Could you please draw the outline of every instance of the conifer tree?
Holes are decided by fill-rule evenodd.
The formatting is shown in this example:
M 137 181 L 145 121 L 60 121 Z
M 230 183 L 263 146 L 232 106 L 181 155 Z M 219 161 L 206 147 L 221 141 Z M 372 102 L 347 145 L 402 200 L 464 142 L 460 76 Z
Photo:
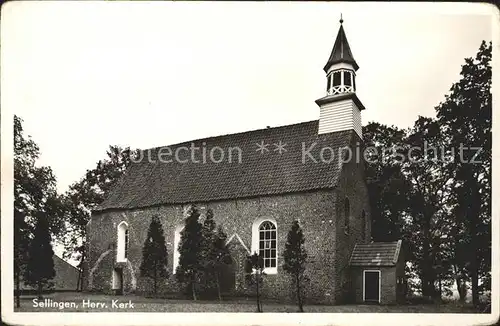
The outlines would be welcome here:
M 222 300 L 221 293 L 221 286 L 220 282 L 223 271 L 231 262 L 231 257 L 228 249 L 226 246 L 227 236 L 220 225 L 218 228 L 213 217 L 213 211 L 208 209 L 203 225 L 203 229 L 202 233 L 203 237 L 202 257 L 203 263 L 203 283 L 204 289 L 207 294 L 212 294 L 216 289 L 219 300 Z
M 227 236 L 223 229 L 221 225 L 217 229 L 213 246 L 214 268 L 215 279 L 216 283 L 219 300 L 222 300 L 221 293 L 221 278 L 225 269 L 232 263 L 232 259 L 229 250 L 226 245 L 227 240 Z
M 215 278 L 214 269 L 216 262 L 215 260 L 216 258 L 214 250 L 214 245 L 216 237 L 216 224 L 213 217 L 213 211 L 210 209 L 208 209 L 206 215 L 202 228 L 202 243 L 201 250 L 202 268 L 203 270 L 201 283 L 204 294 L 211 295 L 216 287 L 217 286 Z
M 154 294 L 157 295 L 157 288 L 158 278 L 164 278 L 168 277 L 167 265 L 168 261 L 167 250 L 162 225 L 158 216 L 153 216 L 148 231 L 143 250 L 143 257 L 140 269 L 141 276 L 153 279 L 153 284 Z
M 305 264 L 307 256 L 304 245 L 305 241 L 302 230 L 297 220 L 292 223 L 292 226 L 287 236 L 287 241 L 285 245 L 284 258 L 284 263 L 283 267 L 284 271 L 290 274 L 296 287 L 297 302 L 300 312 L 303 312 L 303 303 L 302 290 L 303 292 L 302 284 L 305 279 Z
M 26 283 L 37 288 L 38 297 L 42 299 L 42 292 L 44 288 L 51 285 L 51 281 L 55 275 L 53 257 L 54 253 L 52 248 L 51 239 L 48 222 L 44 217 L 39 216 L 36 222 L 34 232 L 34 236 L 29 245 L 27 266 L 25 276 Z
M 179 245 L 179 252 L 180 256 L 179 260 L 179 264 L 176 271 L 177 280 L 186 287 L 186 289 L 191 291 L 193 300 L 197 300 L 196 289 L 198 285 L 202 270 L 202 254 L 201 249 L 203 244 L 202 231 L 202 226 L 199 221 L 200 214 L 198 210 L 195 206 L 191 206 L 186 213 L 185 226 L 181 233 L 181 237 Z

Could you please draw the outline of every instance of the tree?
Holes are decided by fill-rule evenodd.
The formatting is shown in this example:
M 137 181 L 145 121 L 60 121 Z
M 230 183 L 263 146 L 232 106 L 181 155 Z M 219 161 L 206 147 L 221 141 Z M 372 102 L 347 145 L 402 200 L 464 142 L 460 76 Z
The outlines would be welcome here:
M 439 299 L 440 294 L 436 287 L 444 273 L 449 270 L 448 262 L 444 260 L 445 247 L 443 243 L 448 235 L 451 215 L 449 209 L 449 205 L 452 199 L 450 193 L 454 186 L 454 180 L 447 170 L 448 160 L 446 156 L 444 139 L 439 126 L 435 119 L 419 117 L 414 126 L 407 137 L 406 142 L 409 147 L 417 150 L 409 151 L 407 160 L 403 165 L 403 172 L 411 184 L 411 188 L 408 195 L 409 201 L 408 207 L 410 216 L 405 227 L 411 250 L 410 260 L 416 269 L 421 281 L 423 295 Z
M 219 300 L 222 300 L 220 280 L 224 270 L 232 261 L 229 251 L 226 246 L 227 236 L 221 226 L 217 227 L 213 217 L 213 211 L 208 208 L 202 230 L 203 242 L 202 250 L 203 272 L 203 280 L 202 282 L 205 290 L 209 295 L 215 288 Z
M 27 257 L 29 242 L 28 228 L 26 224 L 24 215 L 20 212 L 18 210 L 14 210 L 14 273 L 16 300 L 16 307 L 19 308 L 20 306 L 20 287 L 21 277 L 25 272 Z
M 163 278 L 168 277 L 167 265 L 168 259 L 163 229 L 158 216 L 153 216 L 152 220 L 149 227 L 143 250 L 143 258 L 140 267 L 141 276 L 152 278 L 154 286 L 153 287 L 155 296 L 157 293 L 157 281 L 159 276 Z
M 287 241 L 285 245 L 284 258 L 283 270 L 291 275 L 296 288 L 297 301 L 300 312 L 303 312 L 303 291 L 302 284 L 306 277 L 304 273 L 305 272 L 307 255 L 304 245 L 305 239 L 301 228 L 298 221 L 296 219 L 292 224 L 291 228 L 287 236 Z
M 472 298 L 474 305 L 479 305 L 479 293 L 489 288 L 491 276 L 491 192 L 492 96 L 491 92 L 492 72 L 491 66 L 492 44 L 483 41 L 475 58 L 466 58 L 460 74 L 462 78 L 450 88 L 451 93 L 447 95 L 445 101 L 436 108 L 437 118 L 443 133 L 447 138 L 449 148 L 454 148 L 454 159 L 449 168 L 457 182 L 453 192 L 457 204 L 454 208 L 457 218 L 457 226 L 464 227 L 465 231 L 455 230 L 457 244 L 457 259 L 455 268 L 462 277 L 457 277 L 457 286 L 461 288 L 464 274 L 471 278 L 472 290 Z M 478 285 L 480 279 L 483 286 Z
M 451 87 L 450 92 L 436 108 L 436 118 L 418 117 L 412 129 L 404 130 L 375 123 L 368 124 L 363 130 L 365 146 L 375 149 L 375 153 L 369 152 L 366 167 L 366 175 L 372 210 L 372 236 L 374 241 L 389 241 L 402 238 L 409 247 L 407 258 L 410 262 L 405 269 L 409 276 L 417 276 L 420 280 L 420 286 L 423 294 L 438 299 L 456 283 L 461 300 L 465 299 L 469 282 L 471 283 L 473 303 L 478 305 L 479 293 L 490 290 L 491 282 L 491 118 L 492 111 L 491 78 L 491 57 L 492 45 L 483 41 L 475 58 L 466 58 L 461 73 L 461 79 Z
M 21 277 L 26 271 L 29 243 L 32 238 L 38 216 L 43 216 L 48 224 L 51 235 L 61 234 L 64 212 L 61 202 L 61 198 L 56 191 L 56 179 L 50 167 L 36 165 L 40 152 L 39 148 L 29 135 L 25 137 L 21 118 L 15 115 L 14 120 L 14 241 L 14 275 L 16 287 L 16 304 L 19 308 L 19 298 Z
M 195 205 L 188 207 L 185 213 L 185 226 L 181 233 L 181 237 L 178 250 L 180 255 L 179 264 L 177 267 L 176 274 L 177 280 L 186 287 L 186 290 L 191 292 L 193 300 L 197 300 L 197 287 L 203 270 L 202 261 L 202 251 L 201 249 L 203 244 L 202 237 L 202 226 L 199 221 L 200 214 Z
M 232 258 L 230 254 L 229 250 L 226 245 L 227 239 L 227 234 L 223 230 L 222 226 L 219 226 L 216 233 L 215 240 L 213 247 L 214 248 L 212 257 L 214 257 L 212 261 L 214 262 L 213 267 L 216 281 L 217 289 L 219 300 L 222 300 L 221 293 L 221 280 L 223 273 L 232 262 Z
M 201 282 L 202 292 L 205 294 L 210 296 L 217 288 L 217 281 L 215 277 L 215 272 L 214 268 L 216 263 L 216 255 L 214 245 L 216 237 L 216 224 L 213 217 L 213 211 L 210 209 L 208 209 L 202 226 L 202 234 L 201 257 L 202 262 L 201 263 L 203 272 L 202 273 Z
M 402 172 L 403 158 L 405 157 L 406 148 L 405 139 L 407 135 L 407 131 L 398 128 L 394 126 L 387 126 L 379 123 L 372 122 L 363 127 L 363 134 L 365 148 L 369 149 L 366 153 L 365 172 L 369 194 L 371 210 L 371 221 L 372 223 L 371 234 L 373 241 L 394 241 L 400 239 L 403 235 L 402 229 L 404 222 L 403 218 L 408 206 L 408 195 L 410 187 L 407 178 Z
M 252 255 L 248 255 L 246 260 L 245 269 L 248 284 L 254 286 L 256 290 L 256 294 L 257 312 L 262 312 L 262 306 L 260 298 L 260 289 L 258 289 L 262 286 L 263 280 L 263 275 L 265 275 L 264 270 L 264 261 L 262 257 L 256 253 Z
M 71 257 L 80 259 L 79 267 L 80 271 L 78 277 L 79 291 L 83 286 L 83 265 L 85 260 L 86 230 L 86 226 L 91 216 L 92 210 L 102 203 L 108 194 L 125 172 L 132 162 L 132 158 L 135 152 L 128 147 L 124 148 L 117 146 L 110 146 L 106 153 L 108 158 L 98 161 L 95 168 L 91 170 L 87 170 L 86 174 L 79 181 L 72 184 L 64 195 L 64 205 L 66 209 L 65 222 L 65 233 L 61 235 L 58 239 L 65 247 L 65 251 L 64 256 L 67 258 Z
M 54 254 L 51 243 L 51 238 L 47 219 L 40 215 L 37 219 L 33 238 L 29 246 L 28 255 L 28 259 L 25 277 L 27 284 L 37 287 L 38 297 L 42 299 L 42 291 L 45 286 L 50 286 L 50 282 L 55 275 L 53 259 Z

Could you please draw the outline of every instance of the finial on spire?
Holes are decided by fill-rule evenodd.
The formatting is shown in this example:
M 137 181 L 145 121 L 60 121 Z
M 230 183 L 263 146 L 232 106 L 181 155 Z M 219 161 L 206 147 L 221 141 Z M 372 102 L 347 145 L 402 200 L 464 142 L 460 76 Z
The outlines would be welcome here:
M 340 23 L 341 25 L 343 22 L 342 14 L 341 12 Z

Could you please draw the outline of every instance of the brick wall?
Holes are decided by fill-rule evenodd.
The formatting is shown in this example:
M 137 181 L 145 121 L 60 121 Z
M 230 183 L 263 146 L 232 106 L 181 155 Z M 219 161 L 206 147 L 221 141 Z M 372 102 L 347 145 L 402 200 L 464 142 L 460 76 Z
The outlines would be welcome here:
M 277 224 L 278 275 L 266 275 L 263 291 L 264 296 L 285 299 L 293 299 L 293 289 L 289 278 L 282 270 L 282 256 L 287 234 L 294 219 L 299 219 L 306 239 L 305 244 L 308 255 L 307 273 L 311 280 L 307 290 L 307 300 L 313 302 L 333 302 L 334 284 L 334 270 L 335 220 L 333 208 L 334 194 L 331 190 L 313 192 L 205 203 L 195 203 L 203 214 L 207 208 L 212 208 L 217 225 L 221 223 L 229 238 L 236 232 L 247 247 L 251 250 L 251 231 L 254 220 L 264 218 L 274 218 Z M 142 249 L 152 215 L 157 215 L 161 218 L 167 244 L 170 278 L 160 282 L 159 291 L 179 291 L 172 272 L 174 241 L 174 229 L 183 222 L 183 205 L 171 205 L 160 207 L 117 212 L 106 212 L 93 215 L 88 226 L 89 241 L 85 281 L 88 289 L 111 293 L 113 267 L 117 267 L 115 245 L 117 237 L 116 232 L 117 225 L 123 220 L 129 224 L 129 250 L 128 255 L 130 264 L 122 265 L 124 272 L 124 292 L 146 292 L 151 290 L 151 282 L 139 276 L 139 268 L 142 258 Z M 243 274 L 238 276 L 240 283 Z
M 355 243 L 369 243 L 371 236 L 370 209 L 367 189 L 364 176 L 364 169 L 363 160 L 355 157 L 356 153 L 355 148 L 360 146 L 361 140 L 356 136 L 351 144 L 353 151 L 353 158 L 349 162 L 344 164 L 338 186 L 335 192 L 335 208 L 336 214 L 339 218 L 336 221 L 336 228 L 337 244 L 335 254 L 336 258 L 335 263 L 336 285 L 335 298 L 337 303 L 345 303 L 353 301 L 353 288 L 351 274 L 348 263 L 354 247 Z M 344 203 L 345 198 L 349 199 L 350 207 L 349 226 L 349 231 L 347 234 L 345 227 L 344 220 L 346 216 L 344 208 Z M 362 220 L 362 211 L 365 210 L 365 221 L 364 226 Z M 362 238 L 363 228 L 365 228 L 365 239 Z
M 69 290 L 76 291 L 77 285 L 79 270 L 65 261 L 58 257 L 54 255 L 53 259 L 54 263 L 54 267 L 56 274 L 53 280 L 55 290 Z
M 354 291 L 355 302 L 359 303 L 363 303 L 363 270 L 378 270 L 381 272 L 380 281 L 381 285 L 380 292 L 380 304 L 392 304 L 396 303 L 396 266 L 390 266 L 386 267 L 382 266 L 377 267 L 370 267 L 362 268 L 358 267 L 354 268 L 351 268 L 351 273 L 353 282 L 352 283 Z
M 263 291 L 264 296 L 285 299 L 294 299 L 294 289 L 288 276 L 282 270 L 282 256 L 287 234 L 294 219 L 299 219 L 306 239 L 305 244 L 308 255 L 308 263 L 306 271 L 310 279 L 306 294 L 306 302 L 329 303 L 340 303 L 348 301 L 352 294 L 351 280 L 348 263 L 355 242 L 370 241 L 370 213 L 367 190 L 364 177 L 364 168 L 362 160 L 353 160 L 344 164 L 338 186 L 335 190 L 321 190 L 305 193 L 289 194 L 195 204 L 204 212 L 209 208 L 213 209 L 217 224 L 221 224 L 229 237 L 236 233 L 248 249 L 252 250 L 252 225 L 256 219 L 273 218 L 277 223 L 278 275 L 266 275 Z M 159 291 L 179 291 L 172 272 L 174 241 L 174 231 L 179 225 L 183 225 L 183 205 L 170 205 L 151 208 L 122 211 L 106 212 L 93 215 L 88 226 L 88 262 L 85 267 L 87 289 L 110 292 L 112 285 L 112 269 L 117 267 L 115 245 L 117 236 L 116 231 L 117 226 L 122 220 L 129 224 L 129 264 L 121 264 L 124 271 L 124 292 L 146 292 L 151 290 L 151 282 L 139 276 L 139 268 L 142 258 L 142 248 L 152 215 L 157 215 L 161 218 L 167 244 L 170 277 L 159 284 Z M 343 203 L 346 196 L 350 201 L 350 232 L 346 235 L 344 231 L 344 218 Z M 236 266 L 243 266 L 241 248 L 232 250 Z M 366 214 L 365 239 L 361 239 L 362 229 L 361 215 L 363 209 Z M 236 286 L 244 289 L 243 273 L 236 274 Z M 354 149 L 361 141 L 356 134 L 351 145 Z

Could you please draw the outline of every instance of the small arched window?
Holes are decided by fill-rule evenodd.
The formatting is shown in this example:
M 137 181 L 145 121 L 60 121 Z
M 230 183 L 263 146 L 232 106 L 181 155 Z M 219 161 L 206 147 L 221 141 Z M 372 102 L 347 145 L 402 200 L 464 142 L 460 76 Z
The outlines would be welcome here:
M 366 215 L 365 210 L 362 211 L 361 222 L 361 234 L 362 240 L 365 240 L 366 236 Z
M 129 233 L 128 224 L 124 221 L 123 221 L 118 225 L 117 230 L 117 261 L 122 262 L 127 261 L 128 256 L 129 240 Z
M 350 230 L 349 229 L 350 225 L 349 221 L 350 217 L 350 203 L 348 198 L 345 198 L 344 205 L 344 229 L 346 234 L 348 234 Z
M 276 225 L 269 221 L 265 221 L 260 224 L 259 229 L 259 254 L 264 260 L 264 268 L 275 268 L 277 265 L 277 257 L 276 253 L 277 245 L 277 234 Z

